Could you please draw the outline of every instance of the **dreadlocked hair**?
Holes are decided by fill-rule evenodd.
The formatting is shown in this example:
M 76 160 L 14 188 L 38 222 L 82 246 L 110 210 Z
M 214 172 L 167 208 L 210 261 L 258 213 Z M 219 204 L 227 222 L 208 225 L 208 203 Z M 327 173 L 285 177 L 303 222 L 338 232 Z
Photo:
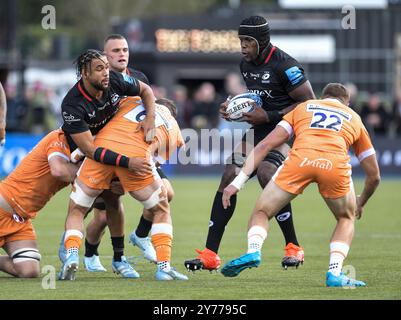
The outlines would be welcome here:
M 104 56 L 104 55 L 105 54 L 98 50 L 94 49 L 88 49 L 79 56 L 74 62 L 76 66 L 76 73 L 78 78 L 80 78 L 83 70 L 86 69 L 90 68 L 90 65 L 93 59 L 99 59 Z

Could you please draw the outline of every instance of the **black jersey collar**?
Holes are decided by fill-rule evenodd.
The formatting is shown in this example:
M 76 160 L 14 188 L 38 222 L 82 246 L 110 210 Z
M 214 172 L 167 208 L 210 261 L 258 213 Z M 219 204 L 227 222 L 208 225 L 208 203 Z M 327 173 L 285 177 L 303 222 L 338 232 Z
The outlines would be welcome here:
M 269 44 L 262 52 L 253 62 L 256 65 L 267 64 L 275 50 L 277 48 L 270 43 Z
M 90 102 L 94 99 L 85 88 L 83 83 L 82 79 L 80 79 L 77 84 L 78 89 L 79 91 L 85 98 L 86 99 Z

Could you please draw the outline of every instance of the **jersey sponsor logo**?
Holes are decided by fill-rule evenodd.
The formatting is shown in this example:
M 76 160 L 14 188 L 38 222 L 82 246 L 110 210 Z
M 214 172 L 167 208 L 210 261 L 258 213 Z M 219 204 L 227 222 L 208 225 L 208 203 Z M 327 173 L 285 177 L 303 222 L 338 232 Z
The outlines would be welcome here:
M 259 73 L 254 73 L 250 72 L 250 77 L 254 79 L 255 80 L 260 78 L 261 77 Z
M 248 90 L 253 93 L 263 97 L 272 98 L 272 99 L 274 98 L 272 94 L 272 91 L 274 90 L 263 90 L 253 89 Z
M 82 119 L 76 118 L 75 117 L 75 116 L 71 114 L 66 113 L 68 112 L 63 112 L 62 115 L 64 120 L 69 124 L 72 122 L 82 121 L 80 120 Z
M 296 66 L 294 66 L 292 67 L 287 69 L 285 72 L 288 78 L 292 85 L 295 85 L 303 79 L 304 79 L 303 73 L 302 72 L 300 68 Z
M 332 170 L 333 166 L 332 162 L 329 160 L 324 158 L 320 158 L 312 160 L 311 160 L 306 157 L 304 159 L 299 166 L 300 167 L 311 167 L 315 168 L 329 171 Z

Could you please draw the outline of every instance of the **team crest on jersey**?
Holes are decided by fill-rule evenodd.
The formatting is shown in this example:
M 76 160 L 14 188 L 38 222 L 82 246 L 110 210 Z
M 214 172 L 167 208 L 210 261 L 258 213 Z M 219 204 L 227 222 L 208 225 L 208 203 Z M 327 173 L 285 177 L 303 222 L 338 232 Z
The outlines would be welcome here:
M 24 221 L 24 218 L 20 217 L 18 214 L 14 213 L 13 215 L 13 219 L 18 223 L 24 223 L 25 219 Z
M 263 80 L 260 82 L 265 83 L 270 83 L 269 77 L 270 79 L 270 75 L 269 71 L 265 71 L 261 79 Z
M 114 106 L 119 100 L 120 98 L 121 97 L 117 94 L 113 94 L 111 97 L 111 101 Z

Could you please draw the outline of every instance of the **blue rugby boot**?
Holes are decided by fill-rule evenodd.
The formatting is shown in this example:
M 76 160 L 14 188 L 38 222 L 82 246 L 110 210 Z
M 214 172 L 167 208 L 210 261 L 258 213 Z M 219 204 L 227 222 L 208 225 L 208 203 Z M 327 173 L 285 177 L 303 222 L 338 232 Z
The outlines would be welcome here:
M 160 281 L 171 280 L 188 280 L 188 277 L 178 272 L 177 272 L 175 268 L 170 268 L 169 272 L 158 268 L 158 269 L 155 276 L 156 280 L 162 280 Z
M 78 250 L 75 250 L 68 254 L 67 253 L 67 257 L 65 261 L 62 266 L 61 270 L 59 274 L 59 280 L 75 280 L 76 274 L 77 269 L 78 271 L 79 263 L 79 259 Z
M 221 269 L 221 273 L 226 277 L 234 277 L 236 276 L 245 269 L 254 267 L 258 267 L 261 261 L 261 256 L 260 251 L 256 251 L 258 252 L 248 253 L 243 255 L 238 258 L 232 260 L 225 264 L 223 268 Z
M 101 263 L 98 255 L 93 255 L 92 257 L 88 257 L 84 256 L 83 262 L 85 267 L 87 271 L 92 272 L 105 272 L 107 271 Z
M 119 274 L 124 278 L 139 278 L 140 276 L 138 272 L 130 265 L 125 256 L 121 256 L 121 261 L 112 261 L 112 269 L 114 273 Z
M 326 276 L 326 286 L 329 287 L 362 287 L 367 285 L 362 281 L 357 280 L 347 277 L 342 271 L 339 276 L 336 276 L 332 273 L 327 271 Z
M 144 258 L 153 263 L 157 263 L 156 252 L 153 246 L 149 237 L 142 238 L 138 237 L 135 233 L 135 231 L 133 231 L 130 235 L 130 242 L 135 246 L 136 246 L 143 252 Z

